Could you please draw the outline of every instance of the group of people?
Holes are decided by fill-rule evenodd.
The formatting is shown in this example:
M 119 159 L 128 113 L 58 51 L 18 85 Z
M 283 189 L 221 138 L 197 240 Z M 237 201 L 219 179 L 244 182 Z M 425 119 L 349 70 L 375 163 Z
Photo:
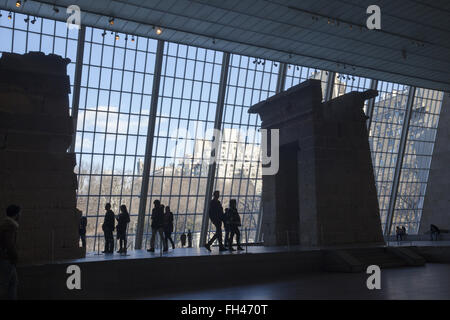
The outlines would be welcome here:
M 397 241 L 403 241 L 406 237 L 407 233 L 406 232 L 406 228 L 403 226 L 397 226 L 396 229 L 396 237 Z
M 229 206 L 224 212 L 221 202 L 219 200 L 220 195 L 219 191 L 215 191 L 209 205 L 209 217 L 216 230 L 214 235 L 204 247 L 211 252 L 211 245 L 217 240 L 219 244 L 219 251 L 226 251 L 224 250 L 236 251 L 233 247 L 233 240 L 236 236 L 237 250 L 245 250 L 241 247 L 240 240 L 240 232 L 241 220 L 237 208 L 236 199 L 230 199 Z M 168 242 L 170 241 L 173 249 L 176 247 L 172 238 L 173 226 L 173 216 L 169 206 L 165 206 L 158 200 L 154 200 L 151 218 L 151 224 L 152 234 L 150 242 L 150 248 L 146 251 L 155 252 L 155 244 L 156 236 L 159 235 L 163 245 L 163 252 L 168 252 Z M 189 247 L 192 247 L 192 236 L 189 229 L 188 238 Z M 183 247 L 186 240 L 186 236 L 184 233 L 180 238 Z M 225 233 L 225 239 L 222 238 L 222 224 L 224 225 Z
M 150 242 L 150 247 L 147 251 L 151 252 L 155 252 L 155 243 L 156 235 L 159 234 L 161 240 L 162 238 L 163 249 L 164 253 L 168 251 L 168 242 L 170 241 L 173 249 L 175 249 L 175 244 L 172 238 L 173 228 L 173 219 L 174 221 L 173 214 L 169 206 L 165 206 L 161 204 L 160 200 L 153 200 L 154 207 L 152 210 L 151 218 L 151 222 L 152 234 Z
M 116 216 L 114 212 L 111 209 L 111 204 L 106 202 L 105 208 L 106 212 L 102 226 L 102 229 L 104 233 L 104 249 L 102 252 L 106 254 L 110 254 L 114 252 L 114 232 L 116 229 L 117 238 L 119 241 L 119 249 L 117 252 L 121 254 L 127 254 L 127 235 L 128 225 L 130 221 L 130 216 L 127 209 L 126 205 L 121 204 L 119 214 Z M 87 221 L 86 217 L 82 217 L 80 223 L 80 237 L 84 248 L 86 245 L 86 231 Z
M 229 206 L 224 212 L 221 202 L 219 201 L 220 193 L 216 190 L 213 194 L 213 198 L 209 204 L 209 217 L 216 230 L 214 236 L 205 244 L 205 248 L 209 251 L 211 251 L 211 246 L 217 239 L 219 246 L 219 251 L 223 251 L 227 250 L 234 251 L 233 246 L 233 239 L 236 235 L 237 250 L 245 250 L 241 247 L 240 240 L 240 232 L 239 228 L 241 225 L 241 220 L 237 208 L 235 199 L 230 199 Z M 225 239 L 223 244 L 222 231 L 222 222 L 225 230 Z

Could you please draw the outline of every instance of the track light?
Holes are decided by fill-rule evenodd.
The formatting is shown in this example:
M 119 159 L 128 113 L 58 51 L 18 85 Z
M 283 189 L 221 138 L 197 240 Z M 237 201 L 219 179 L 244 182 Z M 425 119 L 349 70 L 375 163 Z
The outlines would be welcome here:
M 10 11 L 8 15 L 8 19 L 11 20 L 12 18 L 12 12 Z
M 135 42 L 135 40 L 134 36 L 132 36 L 131 41 L 131 42 Z
M 158 27 L 156 27 L 156 33 L 157 35 L 161 35 L 163 31 L 162 28 Z
M 53 8 L 53 10 L 55 13 L 59 13 L 59 7 L 58 9 L 55 5 Z
M 114 25 L 114 18 L 111 17 L 109 20 L 109 24 L 112 25 Z
M 103 30 L 105 31 L 101 34 L 103 38 L 104 36 L 105 38 L 106 33 L 107 35 L 106 30 Z
M 20 8 L 22 6 L 22 2 L 19 0 L 15 2 L 17 3 L 15 4 L 17 8 Z
M 273 66 L 278 67 L 278 64 L 276 63 L 273 64 L 275 65 Z
M 36 20 L 35 16 L 31 22 L 33 24 L 35 24 Z
M 29 20 L 29 16 L 27 16 L 24 20 L 25 23 L 28 23 L 30 19 Z
M 119 34 L 116 33 L 115 38 L 115 40 L 119 40 L 120 38 Z

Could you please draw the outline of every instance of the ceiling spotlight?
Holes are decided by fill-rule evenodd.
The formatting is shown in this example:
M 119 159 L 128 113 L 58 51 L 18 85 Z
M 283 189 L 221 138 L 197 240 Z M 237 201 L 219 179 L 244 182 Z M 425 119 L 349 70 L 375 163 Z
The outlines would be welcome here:
M 299 65 L 298 67 L 297 65 L 296 70 L 300 70 Z
M 134 42 L 135 42 L 135 40 L 134 36 L 132 36 L 131 41 Z
M 262 65 L 265 65 L 265 60 L 263 60 L 262 63 Z
M 59 7 L 58 9 L 55 5 L 53 8 L 53 10 L 55 13 L 59 13 Z
M 213 38 L 212 41 L 213 44 L 216 44 L 216 39 Z
M 8 19 L 11 20 L 12 19 L 12 15 L 11 10 L 8 15 Z
M 101 34 L 103 38 L 106 34 L 107 34 L 105 29 L 104 32 Z
M 288 69 L 292 68 L 291 67 L 290 63 L 288 66 Z
M 159 27 L 156 28 L 156 33 L 157 35 L 161 35 L 163 31 L 163 30 Z
M 17 3 L 15 4 L 17 8 L 20 8 L 22 5 L 21 1 L 19 0 L 15 2 Z
M 253 64 L 256 64 L 257 62 L 256 58 L 254 61 L 253 59 Z
M 0 10 L 0 17 L 2 17 L 2 12 Z
M 273 66 L 278 67 L 278 64 L 276 63 L 273 64 L 275 65 Z
M 114 25 L 114 18 L 111 17 L 109 20 L 109 24 L 112 25 Z
M 119 40 L 120 38 L 119 34 L 116 33 L 115 38 L 115 40 Z
M 29 21 L 29 16 L 27 16 L 24 20 L 25 23 L 28 23 Z
M 33 24 L 35 24 L 36 20 L 35 16 L 31 22 Z

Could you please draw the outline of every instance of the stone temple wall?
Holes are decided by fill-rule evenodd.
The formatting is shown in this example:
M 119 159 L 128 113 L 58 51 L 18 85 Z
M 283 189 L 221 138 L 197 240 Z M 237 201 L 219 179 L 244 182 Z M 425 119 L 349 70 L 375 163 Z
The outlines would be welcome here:
M 279 169 L 277 175 L 263 175 L 262 204 L 263 208 L 262 231 L 265 245 L 273 245 L 331 246 L 346 244 L 383 243 L 376 188 L 366 125 L 366 117 L 363 111 L 364 101 L 377 95 L 377 91 L 353 92 L 322 104 L 321 82 L 317 80 L 310 80 L 272 97 L 250 108 L 249 113 L 257 113 L 261 116 L 263 129 L 280 129 Z
M 19 263 L 24 264 L 82 257 L 84 253 L 79 245 L 78 230 L 80 213 L 76 208 L 76 195 L 77 181 L 74 173 L 75 155 L 67 152 L 71 142 L 74 131 L 72 119 L 69 114 L 69 103 L 70 83 L 66 71 L 69 60 L 56 55 L 46 55 L 42 53 L 33 52 L 23 55 L 4 53 L 0 60 L 0 212 L 4 216 L 6 207 L 11 204 L 22 206 L 22 213 L 19 223 L 20 227 L 17 242 L 19 253 Z

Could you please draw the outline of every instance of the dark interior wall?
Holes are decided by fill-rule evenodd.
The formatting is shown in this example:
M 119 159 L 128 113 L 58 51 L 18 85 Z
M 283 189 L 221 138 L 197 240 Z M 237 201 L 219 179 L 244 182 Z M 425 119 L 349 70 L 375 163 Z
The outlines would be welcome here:
M 280 147 L 280 165 L 279 170 L 276 176 L 276 183 L 277 187 L 276 192 L 276 209 L 278 213 L 276 223 L 276 230 L 278 230 L 277 241 L 280 244 L 298 244 L 299 240 L 298 231 L 299 218 L 298 181 L 297 157 L 298 151 L 298 143 L 294 142 Z

